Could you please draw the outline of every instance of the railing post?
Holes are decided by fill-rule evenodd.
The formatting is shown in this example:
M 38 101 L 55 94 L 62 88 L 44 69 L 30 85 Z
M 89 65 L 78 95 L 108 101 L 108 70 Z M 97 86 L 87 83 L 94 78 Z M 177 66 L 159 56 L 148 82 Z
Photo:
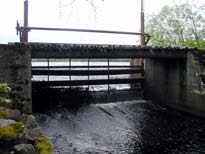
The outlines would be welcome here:
M 107 68 L 108 72 L 108 92 L 110 92 L 110 83 L 109 85 L 110 76 L 109 72 L 110 68 L 110 59 L 108 57 L 107 61 L 108 59 L 108 70 Z
M 145 36 L 143 35 L 145 31 L 144 28 L 144 0 L 141 0 L 141 35 L 142 33 L 141 38 L 141 46 L 144 46 L 145 44 Z
M 90 69 L 90 59 L 88 57 L 88 72 Z M 90 75 L 88 73 L 88 82 L 90 79 Z M 88 92 L 90 89 L 90 85 L 88 85 Z
M 28 27 L 28 0 L 25 0 L 24 3 L 24 27 Z M 28 42 L 28 30 L 26 29 L 24 29 L 21 34 L 20 42 Z

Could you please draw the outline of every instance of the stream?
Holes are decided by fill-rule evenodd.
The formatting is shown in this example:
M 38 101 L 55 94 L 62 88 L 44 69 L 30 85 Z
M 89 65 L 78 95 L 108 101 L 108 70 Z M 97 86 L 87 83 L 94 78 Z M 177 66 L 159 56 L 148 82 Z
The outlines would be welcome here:
M 149 101 L 139 100 L 125 101 L 112 103 L 112 102 L 97 104 L 85 104 L 77 107 L 67 108 L 68 109 L 63 108 L 52 110 L 42 113 L 36 113 L 37 120 L 39 123 L 43 131 L 49 138 L 54 146 L 54 150 L 56 154 L 157 154 L 161 153 L 174 154 L 196 154 L 205 153 L 205 121 L 188 115 L 181 114 L 153 104 Z

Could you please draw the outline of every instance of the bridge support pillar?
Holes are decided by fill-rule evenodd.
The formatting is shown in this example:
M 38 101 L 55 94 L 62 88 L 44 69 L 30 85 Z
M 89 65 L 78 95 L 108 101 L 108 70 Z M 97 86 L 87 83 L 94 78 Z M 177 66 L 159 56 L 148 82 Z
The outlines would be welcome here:
M 12 44 L 8 45 L 5 45 L 1 44 L 0 47 L 0 82 L 2 83 L 6 83 L 11 87 L 12 91 L 11 98 L 12 96 L 12 102 L 14 106 L 22 111 L 27 113 L 31 113 L 32 111 L 31 87 L 31 57 L 30 53 L 29 48 L 26 47 L 26 45 L 20 45 L 22 46 Z
M 151 99 L 154 103 L 158 103 L 166 107 L 182 111 L 193 114 L 199 116 L 205 117 L 205 95 L 195 93 L 195 91 L 200 91 L 200 81 L 199 77 L 201 73 L 201 67 L 199 62 L 193 54 L 189 52 L 186 59 L 145 59 L 145 96 L 149 99 Z

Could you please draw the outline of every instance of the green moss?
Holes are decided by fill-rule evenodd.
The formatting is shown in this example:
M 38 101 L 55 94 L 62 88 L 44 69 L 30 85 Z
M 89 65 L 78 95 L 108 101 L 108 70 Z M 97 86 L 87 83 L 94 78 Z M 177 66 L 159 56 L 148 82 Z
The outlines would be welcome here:
M 17 138 L 17 134 L 14 129 L 10 126 L 7 126 L 0 128 L 0 140 L 15 140 Z
M 8 109 L 2 108 L 0 108 L 0 118 L 7 118 L 8 116 Z
M 23 123 L 21 122 L 17 122 L 15 123 L 14 123 L 10 125 L 14 130 L 16 133 L 23 133 L 25 127 Z
M 192 94 L 199 95 L 205 95 L 205 91 L 196 89 L 195 89 L 191 91 Z
M 35 146 L 37 150 L 39 153 L 40 154 L 53 154 L 53 150 L 52 145 L 46 137 L 42 134 L 38 136 L 35 140 Z
M 7 85 L 9 84 L 4 83 L 0 83 L 0 92 L 5 93 L 10 93 L 11 92 L 11 88 Z
M 18 122 L 11 124 L 11 125 L 0 128 L 0 140 L 15 140 L 17 138 L 18 134 L 23 133 L 24 129 L 24 124 L 20 122 Z
M 24 113 L 23 113 L 21 117 L 21 121 L 25 123 L 26 123 L 26 119 L 27 120 L 29 115 Z

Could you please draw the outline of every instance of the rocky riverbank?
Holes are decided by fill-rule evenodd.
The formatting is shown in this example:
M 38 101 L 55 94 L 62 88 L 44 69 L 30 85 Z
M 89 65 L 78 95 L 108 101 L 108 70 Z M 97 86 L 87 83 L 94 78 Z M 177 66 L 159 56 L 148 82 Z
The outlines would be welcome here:
M 21 114 L 19 110 L 13 109 L 9 109 L 4 107 L 0 107 L 0 153 L 3 154 L 51 154 L 53 153 L 52 146 L 49 141 L 43 134 L 36 121 L 34 116 L 33 115 Z
M 23 113 L 15 107 L 17 105 L 12 100 L 11 94 L 12 92 L 11 88 L 6 84 L 1 84 L 0 82 L 0 154 L 53 154 L 53 149 L 52 145 L 46 137 L 42 132 L 36 121 L 35 117 L 32 115 Z

